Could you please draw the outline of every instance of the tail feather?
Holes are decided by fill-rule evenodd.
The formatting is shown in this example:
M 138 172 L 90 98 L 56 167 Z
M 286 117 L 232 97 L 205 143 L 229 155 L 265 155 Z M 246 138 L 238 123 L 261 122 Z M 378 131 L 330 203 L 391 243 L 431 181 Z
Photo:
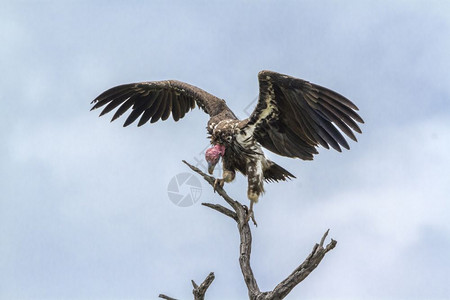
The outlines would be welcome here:
M 272 182 L 285 181 L 289 179 L 296 178 L 294 175 L 277 164 L 271 161 L 268 161 L 269 165 L 269 167 L 268 168 L 264 170 L 264 180 L 268 182 Z

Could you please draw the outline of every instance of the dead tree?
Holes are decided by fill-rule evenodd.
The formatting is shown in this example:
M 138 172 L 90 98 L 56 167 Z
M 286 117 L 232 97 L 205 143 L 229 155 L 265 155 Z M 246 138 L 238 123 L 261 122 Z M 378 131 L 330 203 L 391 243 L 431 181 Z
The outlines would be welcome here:
M 247 207 L 229 197 L 223 188 L 217 185 L 216 189 L 217 193 L 230 205 L 232 209 L 227 208 L 219 204 L 205 203 L 201 204 L 215 210 L 231 218 L 236 222 L 240 237 L 240 251 L 239 260 L 240 266 L 248 291 L 249 300 L 273 300 L 284 299 L 292 290 L 297 285 L 302 281 L 317 267 L 324 257 L 326 253 L 335 247 L 337 242 L 333 239 L 324 247 L 324 243 L 329 231 L 328 229 L 322 237 L 319 243 L 315 244 L 311 252 L 305 260 L 286 278 L 281 282 L 271 291 L 262 292 L 259 288 L 250 265 L 252 238 L 250 227 L 248 223 L 249 216 Z M 214 279 L 214 273 L 210 273 L 202 284 L 199 287 L 193 280 L 192 283 L 194 287 L 193 292 L 195 300 L 203 300 L 205 296 L 206 291 Z M 184 161 L 182 161 L 186 164 L 195 172 L 202 176 L 210 185 L 214 187 L 215 178 L 204 173 L 197 168 Z M 159 297 L 165 299 L 175 299 L 160 293 Z

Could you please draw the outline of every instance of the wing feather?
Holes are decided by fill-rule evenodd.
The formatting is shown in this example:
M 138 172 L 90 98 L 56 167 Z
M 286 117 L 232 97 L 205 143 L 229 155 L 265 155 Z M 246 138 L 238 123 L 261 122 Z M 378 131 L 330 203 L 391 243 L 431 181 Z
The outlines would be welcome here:
M 117 98 L 113 100 L 101 111 L 100 116 L 101 116 L 111 111 L 121 104 L 123 103 L 123 99 L 117 99 Z
M 154 123 L 159 120 L 162 115 L 167 104 L 167 98 L 168 94 L 166 93 L 164 93 L 161 97 L 159 104 L 159 105 L 155 111 L 150 121 L 150 123 Z
M 316 85 L 313 86 L 320 87 L 320 94 L 321 94 L 348 107 L 349 108 L 355 110 L 359 110 L 357 106 L 352 102 L 343 96 L 338 93 L 331 90 L 325 87 L 324 87 Z
M 324 114 L 330 122 L 332 122 L 338 126 L 338 128 L 354 141 L 358 141 L 357 140 L 355 136 L 349 127 L 338 117 L 331 111 L 321 104 L 318 105 L 319 108 Z
M 178 99 L 177 99 L 175 95 L 173 95 L 172 104 L 172 116 L 174 120 L 174 121 L 178 121 L 180 119 L 181 115 L 181 111 L 180 102 L 182 102 Z
M 129 98 L 118 108 L 118 109 L 113 116 L 111 120 L 111 122 L 118 118 L 133 105 L 133 100 Z
M 360 123 L 364 123 L 363 119 L 353 110 L 350 108 L 326 96 L 324 96 L 320 98 L 322 99 L 328 103 L 338 111 L 339 111 L 343 114 L 359 122 Z
M 142 126 L 143 125 L 149 121 L 149 120 L 152 116 L 153 112 L 149 110 L 145 110 L 140 119 L 138 123 L 138 127 Z
M 172 99 L 172 93 L 170 92 L 167 93 L 167 98 L 165 108 L 163 113 L 161 117 L 162 122 L 163 121 L 167 120 L 170 115 L 171 112 L 173 108 Z
M 125 85 L 120 85 L 112 88 L 104 92 L 98 96 L 95 100 L 90 103 L 92 104 L 96 103 L 101 106 L 110 101 L 111 98 L 121 94 L 121 93 L 126 92 L 129 90 L 130 84 L 123 84 Z
M 174 120 L 177 121 L 185 116 L 185 114 L 197 106 L 211 116 L 209 117 L 237 119 L 236 117 L 223 100 L 214 96 L 199 88 L 180 81 L 172 80 L 156 81 L 126 84 L 114 87 L 102 93 L 90 103 L 93 104 L 92 110 L 105 106 L 100 115 L 103 115 L 112 111 L 118 107 L 111 121 L 113 121 L 122 115 L 131 108 L 131 112 L 125 121 L 124 126 L 127 126 L 135 121 L 140 117 L 138 124 L 140 126 L 148 122 L 153 123 L 159 120 L 167 120 L 171 113 Z
M 340 152 L 342 147 L 349 149 L 349 145 L 343 134 L 356 141 L 354 132 L 362 133 L 356 122 L 365 123 L 357 113 L 358 107 L 347 98 L 329 89 L 289 76 L 269 71 L 261 71 L 258 75 L 260 90 L 259 100 L 255 109 L 242 129 L 246 135 L 252 134 L 261 145 L 280 155 L 291 157 L 296 157 L 307 160 L 313 159 L 313 155 L 318 153 L 316 148 L 320 145 L 328 149 L 330 146 Z
M 141 116 L 145 109 L 145 106 L 141 105 L 141 106 L 134 108 L 126 120 L 123 126 L 125 127 L 129 125 L 135 121 L 135 120 Z
M 115 108 L 116 107 L 111 108 L 109 105 L 110 104 L 113 102 L 118 102 L 119 104 L 122 103 L 130 98 L 130 97 L 134 94 L 128 91 L 124 91 L 126 92 L 116 94 L 112 97 L 110 102 L 108 103 L 108 101 L 102 101 L 97 103 L 91 110 L 98 108 L 107 104 L 109 104 L 105 107 L 101 113 L 101 115 L 105 114 L 111 110 Z
M 185 116 L 187 107 L 188 106 L 187 101 L 188 101 L 184 95 L 181 95 L 180 98 L 181 101 L 179 101 L 180 109 L 180 118 L 183 118 Z

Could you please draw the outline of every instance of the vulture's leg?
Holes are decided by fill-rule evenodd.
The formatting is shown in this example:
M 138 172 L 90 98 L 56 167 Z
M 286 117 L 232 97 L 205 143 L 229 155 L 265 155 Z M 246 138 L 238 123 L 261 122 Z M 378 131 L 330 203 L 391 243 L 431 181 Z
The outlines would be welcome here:
M 263 180 L 262 161 L 255 159 L 247 163 L 248 190 L 248 198 L 250 201 L 250 206 L 247 217 L 246 221 L 247 223 L 251 217 L 256 226 L 256 222 L 254 217 L 253 206 L 254 203 L 258 202 L 259 197 L 264 191 L 263 184 Z
M 253 204 L 255 203 L 254 201 L 250 201 L 250 207 L 248 211 L 247 210 L 247 215 L 245 221 L 245 223 L 248 223 L 250 219 L 251 218 L 255 226 L 257 226 L 257 223 L 255 219 L 253 208 Z
M 217 188 L 218 187 L 223 188 L 225 182 L 230 182 L 234 180 L 236 175 L 235 171 L 227 170 L 224 165 L 223 170 L 223 178 L 221 179 L 216 179 L 214 183 L 214 192 Z

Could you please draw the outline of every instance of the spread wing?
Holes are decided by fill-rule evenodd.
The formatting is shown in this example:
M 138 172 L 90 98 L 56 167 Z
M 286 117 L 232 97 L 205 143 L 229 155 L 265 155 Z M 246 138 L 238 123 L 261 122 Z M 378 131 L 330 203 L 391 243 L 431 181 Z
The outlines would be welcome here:
M 261 145 L 273 152 L 283 156 L 300 158 L 306 160 L 312 160 L 314 154 L 318 153 L 316 148 L 319 144 L 328 149 L 330 146 L 338 151 L 343 147 L 349 150 L 349 146 L 341 131 L 353 140 L 357 141 L 353 131 L 362 133 L 356 122 L 365 123 L 356 112 L 358 109 L 351 101 L 339 94 L 326 88 L 289 76 L 269 71 L 261 71 L 258 75 L 260 91 L 258 103 L 248 122 L 243 129 L 246 135 L 252 134 Z
M 236 118 L 233 113 L 227 106 L 224 100 L 218 98 L 201 89 L 183 82 L 172 80 L 165 81 L 157 81 L 125 84 L 114 87 L 106 91 L 101 94 L 90 103 L 94 105 L 91 110 L 105 106 L 99 116 L 101 116 L 117 108 L 116 112 L 113 116 L 111 121 L 113 121 L 129 110 L 131 111 L 124 123 L 124 127 L 134 122 L 139 118 L 138 127 L 148 122 L 153 123 L 159 120 L 165 120 L 171 115 L 176 122 L 197 105 L 212 117 L 223 116 L 228 116 Z

